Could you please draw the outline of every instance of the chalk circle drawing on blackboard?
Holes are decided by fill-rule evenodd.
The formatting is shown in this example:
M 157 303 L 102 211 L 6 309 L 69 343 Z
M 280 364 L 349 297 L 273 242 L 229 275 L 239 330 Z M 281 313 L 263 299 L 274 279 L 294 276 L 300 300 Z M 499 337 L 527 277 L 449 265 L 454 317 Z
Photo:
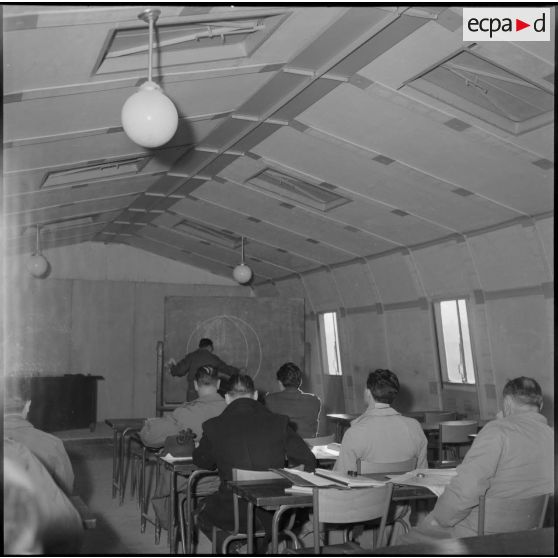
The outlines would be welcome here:
M 200 338 L 205 337 L 212 338 L 212 331 L 219 329 L 215 326 L 220 326 L 225 322 L 230 323 L 240 334 L 243 340 L 245 348 L 245 359 L 244 368 L 253 379 L 257 377 L 260 371 L 262 360 L 262 349 L 261 342 L 257 333 L 251 325 L 237 316 L 227 315 L 218 315 L 206 319 L 202 322 L 198 323 L 190 335 L 187 342 L 187 352 L 189 353 L 195 349 Z M 257 365 L 253 373 L 251 372 L 250 361 L 250 356 L 254 354 L 254 348 L 257 353 Z

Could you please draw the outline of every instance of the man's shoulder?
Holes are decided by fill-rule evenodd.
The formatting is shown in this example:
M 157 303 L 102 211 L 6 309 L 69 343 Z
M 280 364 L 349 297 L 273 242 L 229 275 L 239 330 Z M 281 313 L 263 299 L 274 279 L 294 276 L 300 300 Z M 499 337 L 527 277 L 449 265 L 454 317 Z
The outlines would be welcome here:
M 310 401 L 313 402 L 317 403 L 321 402 L 320 398 L 315 394 L 313 393 L 305 392 L 301 392 L 301 397 L 310 402 Z

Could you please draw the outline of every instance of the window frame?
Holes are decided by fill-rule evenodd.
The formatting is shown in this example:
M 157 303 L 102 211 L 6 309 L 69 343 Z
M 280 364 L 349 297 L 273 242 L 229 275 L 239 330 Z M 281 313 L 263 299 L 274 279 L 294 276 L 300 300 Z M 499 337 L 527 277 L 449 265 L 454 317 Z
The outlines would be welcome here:
M 340 377 L 344 376 L 341 356 L 340 343 L 340 333 L 339 314 L 337 310 L 324 310 L 326 311 L 317 312 L 317 324 L 320 350 L 320 354 L 322 366 L 322 374 L 327 376 Z M 328 351 L 326 334 L 324 322 L 324 316 L 327 314 L 333 314 L 335 317 L 335 329 L 337 348 L 335 352 L 338 366 L 339 374 L 334 374 L 330 373 L 330 364 L 328 356 Z
M 456 295 L 454 296 L 444 296 L 432 300 L 432 305 L 434 325 L 437 353 L 437 357 L 439 365 L 440 379 L 443 385 L 447 385 L 453 388 L 460 386 L 465 388 L 476 389 L 479 384 L 479 379 L 475 348 L 472 328 L 470 296 L 464 295 Z M 447 367 L 447 363 L 441 315 L 441 302 L 456 302 L 464 300 L 467 317 L 467 321 L 469 336 L 469 343 L 471 351 L 472 374 L 473 382 L 458 382 L 450 380 Z M 461 329 L 461 320 L 459 320 L 459 330 L 463 340 L 463 335 Z M 457 309 L 459 313 L 459 304 L 457 304 Z

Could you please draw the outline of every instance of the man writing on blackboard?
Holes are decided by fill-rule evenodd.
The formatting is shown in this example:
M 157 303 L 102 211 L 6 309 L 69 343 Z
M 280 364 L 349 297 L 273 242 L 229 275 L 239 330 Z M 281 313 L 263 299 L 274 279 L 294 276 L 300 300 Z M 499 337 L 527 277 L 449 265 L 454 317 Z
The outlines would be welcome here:
M 194 376 L 197 370 L 202 366 L 208 365 L 213 367 L 217 370 L 221 383 L 222 388 L 226 391 L 226 381 L 232 374 L 240 372 L 237 368 L 228 365 L 213 353 L 214 349 L 212 340 L 207 338 L 201 338 L 198 349 L 187 354 L 183 359 L 176 363 L 175 359 L 171 358 L 167 363 L 171 375 L 181 377 L 186 375 L 188 383 L 186 401 L 192 401 L 198 397 L 197 392 L 194 386 Z

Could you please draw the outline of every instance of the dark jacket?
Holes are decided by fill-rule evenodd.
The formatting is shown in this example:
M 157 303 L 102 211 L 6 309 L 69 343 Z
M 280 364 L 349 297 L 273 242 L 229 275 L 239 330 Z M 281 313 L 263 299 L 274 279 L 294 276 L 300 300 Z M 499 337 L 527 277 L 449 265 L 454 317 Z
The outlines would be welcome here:
M 194 464 L 201 468 L 210 469 L 218 469 L 221 480 L 219 492 L 208 497 L 205 502 L 203 514 L 215 525 L 223 529 L 231 530 L 233 526 L 233 510 L 232 493 L 226 482 L 232 479 L 232 468 L 259 470 L 284 467 L 287 459 L 291 466 L 302 464 L 306 470 L 313 471 L 316 464 L 314 456 L 301 437 L 289 427 L 289 417 L 282 415 L 274 414 L 259 402 L 248 398 L 239 398 L 231 402 L 220 416 L 207 420 L 203 425 L 203 434 L 198 447 L 194 450 L 193 457 Z
M 299 389 L 294 387 L 287 387 L 284 391 L 268 394 L 265 400 L 266 406 L 274 413 L 283 414 L 289 416 L 293 429 L 303 438 L 311 438 L 316 437 L 319 424 L 319 417 L 321 406 L 321 401 L 316 395 L 303 392 Z
M 212 366 L 217 370 L 222 381 L 227 378 L 232 374 L 238 372 L 237 368 L 228 365 L 217 356 L 209 350 L 205 348 L 198 348 L 187 355 L 175 365 L 170 368 L 170 372 L 172 376 L 187 376 L 188 388 L 186 401 L 192 401 L 198 397 L 197 393 L 194 386 L 194 377 L 197 370 L 202 366 L 208 365 Z

